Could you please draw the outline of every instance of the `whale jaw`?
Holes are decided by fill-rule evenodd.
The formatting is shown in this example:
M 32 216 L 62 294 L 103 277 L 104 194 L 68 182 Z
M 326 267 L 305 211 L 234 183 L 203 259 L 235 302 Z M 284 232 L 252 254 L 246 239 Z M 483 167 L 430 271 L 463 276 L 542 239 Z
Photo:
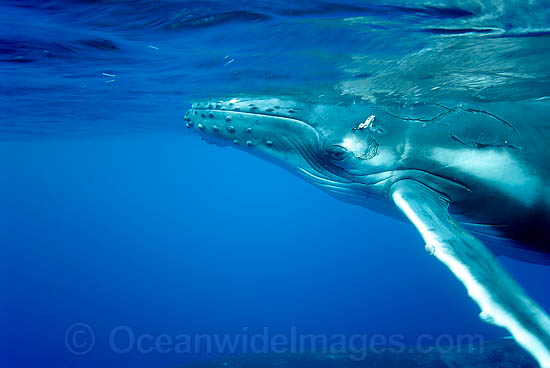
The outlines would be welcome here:
M 308 120 L 311 107 L 307 105 L 274 99 L 263 99 L 265 100 L 226 101 L 194 103 L 185 116 L 186 127 L 202 137 L 205 142 L 221 146 L 231 146 L 276 164 L 325 191 L 329 194 L 347 202 L 363 205 L 368 195 L 364 186 L 350 180 L 349 174 L 327 161 L 324 149 L 324 137 Z
M 303 166 L 303 150 L 307 150 L 311 155 L 318 151 L 320 137 L 316 130 L 311 126 L 293 115 L 296 110 L 289 108 L 281 108 L 277 100 L 256 100 L 236 102 L 236 99 L 224 102 L 217 102 L 195 103 L 185 116 L 186 126 L 202 137 L 205 141 L 222 146 L 231 145 L 268 160 L 275 161 L 284 166 L 297 167 Z

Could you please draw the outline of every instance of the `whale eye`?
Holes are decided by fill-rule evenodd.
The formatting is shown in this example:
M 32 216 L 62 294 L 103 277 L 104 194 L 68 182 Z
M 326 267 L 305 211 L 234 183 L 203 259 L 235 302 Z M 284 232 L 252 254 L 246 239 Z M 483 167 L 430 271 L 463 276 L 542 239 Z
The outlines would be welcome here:
M 328 146 L 325 150 L 325 154 L 328 159 L 335 161 L 339 161 L 343 160 L 349 156 L 352 153 L 345 148 L 345 147 L 338 145 L 330 145 L 332 146 Z

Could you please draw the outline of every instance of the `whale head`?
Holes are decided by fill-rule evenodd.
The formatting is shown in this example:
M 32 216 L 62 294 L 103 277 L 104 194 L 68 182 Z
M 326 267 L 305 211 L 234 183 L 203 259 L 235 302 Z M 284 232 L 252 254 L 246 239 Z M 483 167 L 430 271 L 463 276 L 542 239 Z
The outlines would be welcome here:
M 235 99 L 224 101 L 211 101 L 194 103 L 185 116 L 186 126 L 202 137 L 206 142 L 224 146 L 232 146 L 272 162 L 294 173 L 338 198 L 354 203 L 363 201 L 374 191 L 367 185 L 381 182 L 392 163 L 386 160 L 376 138 L 381 132 L 374 128 L 374 109 L 365 105 L 335 105 L 311 104 L 273 98 L 266 99 Z

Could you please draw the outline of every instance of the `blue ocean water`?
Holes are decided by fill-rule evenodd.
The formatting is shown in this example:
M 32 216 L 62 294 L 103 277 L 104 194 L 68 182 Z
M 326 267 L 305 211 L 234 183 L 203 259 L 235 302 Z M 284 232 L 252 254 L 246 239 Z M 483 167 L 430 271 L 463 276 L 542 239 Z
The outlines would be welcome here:
M 477 308 L 451 274 L 424 251 L 424 244 L 411 226 L 338 201 L 279 168 L 236 150 L 207 145 L 183 129 L 185 112 L 195 98 L 271 94 L 327 102 L 354 99 L 384 104 L 448 101 L 517 101 L 550 97 L 550 33 L 548 2 L 414 1 L 176 1 L 172 0 L 100 1 L 21 1 L 0 2 L 0 281 L 0 367 L 169 367 L 222 354 L 247 352 L 245 348 L 176 350 L 170 342 L 182 335 L 247 336 L 264 333 L 290 335 L 293 330 L 301 334 L 397 336 L 406 344 L 415 344 L 421 336 L 447 336 L 452 343 L 461 335 L 476 334 L 488 340 L 505 336 L 507 332 L 479 321 Z M 549 268 L 502 259 L 505 266 L 546 310 L 550 310 Z

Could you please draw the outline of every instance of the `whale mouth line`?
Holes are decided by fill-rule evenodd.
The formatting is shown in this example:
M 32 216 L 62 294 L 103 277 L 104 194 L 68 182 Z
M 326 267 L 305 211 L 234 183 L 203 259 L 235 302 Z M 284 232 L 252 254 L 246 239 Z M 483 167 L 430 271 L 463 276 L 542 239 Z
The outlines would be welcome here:
M 306 122 L 297 118 L 282 115 L 272 114 L 265 112 L 257 111 L 249 111 L 218 109 L 196 108 L 190 109 L 192 110 L 200 111 L 215 112 L 231 114 L 239 114 L 257 116 L 263 116 L 268 117 L 285 119 L 292 120 L 306 124 Z
M 227 114 L 237 114 L 248 115 L 260 117 L 266 116 L 265 117 L 284 119 L 291 120 L 305 124 L 310 125 L 305 121 L 291 116 L 285 115 L 285 111 L 281 111 L 281 114 L 277 114 L 277 111 L 254 111 L 238 110 L 232 109 L 232 110 L 220 108 L 196 107 L 192 107 L 190 111 L 209 112 L 213 112 Z

